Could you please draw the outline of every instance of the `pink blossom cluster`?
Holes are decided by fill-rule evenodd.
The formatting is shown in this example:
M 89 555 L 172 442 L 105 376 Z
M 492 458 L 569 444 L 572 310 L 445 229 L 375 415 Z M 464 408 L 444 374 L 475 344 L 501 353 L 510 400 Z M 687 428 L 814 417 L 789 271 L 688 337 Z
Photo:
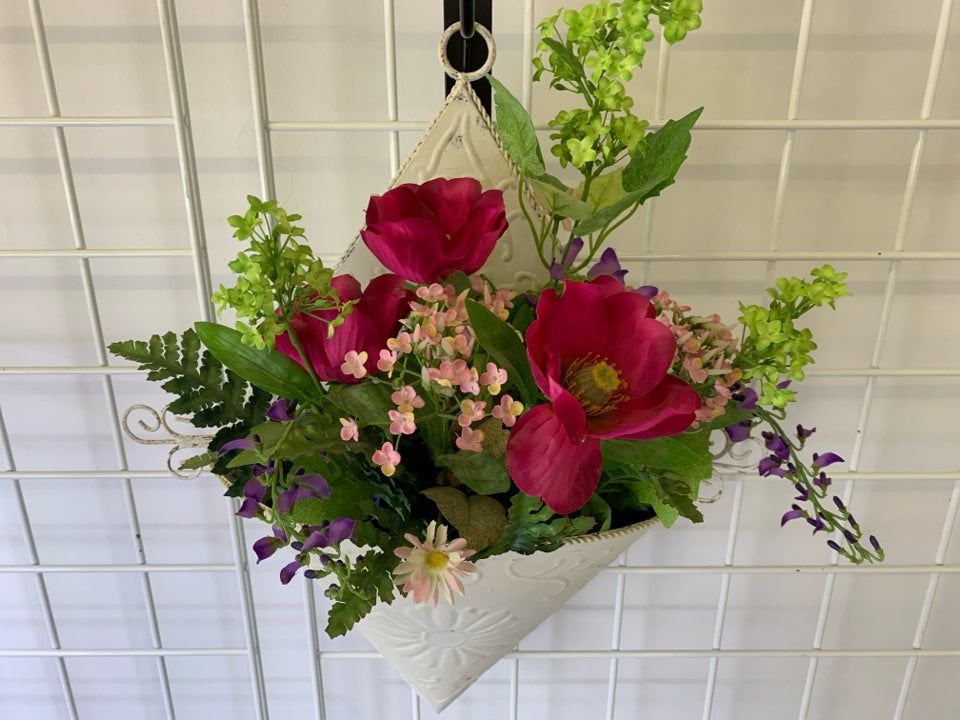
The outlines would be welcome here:
M 730 327 L 724 324 L 718 314 L 707 316 L 687 315 L 691 308 L 671 299 L 666 291 L 662 290 L 652 299 L 659 312 L 658 319 L 670 329 L 676 339 L 677 347 L 674 358 L 673 373 L 689 381 L 700 395 L 704 404 L 696 412 L 693 427 L 697 427 L 700 422 L 707 422 L 723 414 L 725 406 L 731 396 L 731 387 L 740 379 L 741 371 L 732 367 L 731 362 L 737 352 L 737 344 Z
M 500 420 L 505 427 L 512 427 L 524 406 L 508 395 L 497 398 L 508 379 L 507 372 L 492 362 L 479 365 L 470 363 L 476 344 L 476 337 L 469 323 L 466 300 L 472 298 L 502 319 L 507 318 L 515 292 L 504 289 L 494 290 L 482 277 L 471 278 L 471 287 L 458 293 L 452 284 L 429 283 L 417 287 L 407 316 L 402 319 L 400 331 L 385 341 L 386 348 L 380 350 L 376 368 L 391 379 L 397 371 L 401 377 L 393 380 L 394 391 L 390 397 L 397 408 L 388 412 L 388 432 L 394 436 L 393 442 L 386 442 L 370 457 L 384 475 L 392 476 L 401 460 L 399 447 L 402 436 L 413 434 L 417 428 L 416 410 L 424 407 L 425 403 L 414 384 L 438 396 L 440 413 L 455 415 L 459 432 L 454 442 L 458 449 L 478 452 L 482 451 L 483 431 L 475 426 L 490 415 Z M 359 439 L 355 420 L 343 419 L 341 437 L 346 441 Z M 406 384 L 411 373 L 404 359 L 409 356 L 420 366 L 419 383 Z M 348 372 L 364 360 L 346 356 L 344 372 Z

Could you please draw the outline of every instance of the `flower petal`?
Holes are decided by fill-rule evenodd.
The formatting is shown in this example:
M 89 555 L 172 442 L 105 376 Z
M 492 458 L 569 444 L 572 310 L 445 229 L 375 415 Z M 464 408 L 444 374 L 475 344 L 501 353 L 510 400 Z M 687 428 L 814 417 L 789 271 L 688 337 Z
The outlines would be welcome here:
M 509 473 L 520 490 L 528 494 L 539 497 L 555 512 L 565 514 L 575 511 L 584 505 L 592 494 L 599 481 L 602 459 L 599 442 L 588 439 L 578 444 L 570 441 L 561 421 L 550 405 L 540 404 L 520 417 L 509 435 L 506 451 L 506 460 Z

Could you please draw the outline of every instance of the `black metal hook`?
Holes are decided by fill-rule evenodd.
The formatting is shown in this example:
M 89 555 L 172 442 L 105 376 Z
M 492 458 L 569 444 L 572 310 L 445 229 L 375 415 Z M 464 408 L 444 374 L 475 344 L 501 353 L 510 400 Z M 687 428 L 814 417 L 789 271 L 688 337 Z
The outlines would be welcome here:
M 444 29 L 460 21 L 460 32 L 454 34 L 449 43 L 447 53 L 452 62 L 458 57 L 460 66 L 455 68 L 463 72 L 469 72 L 480 68 L 487 59 L 487 44 L 475 33 L 475 25 L 479 23 L 492 31 L 492 0 L 444 0 Z M 471 87 L 477 94 L 485 110 L 491 113 L 491 89 L 488 81 L 484 78 L 471 83 Z M 453 79 L 445 75 L 445 94 L 449 94 L 453 86 Z

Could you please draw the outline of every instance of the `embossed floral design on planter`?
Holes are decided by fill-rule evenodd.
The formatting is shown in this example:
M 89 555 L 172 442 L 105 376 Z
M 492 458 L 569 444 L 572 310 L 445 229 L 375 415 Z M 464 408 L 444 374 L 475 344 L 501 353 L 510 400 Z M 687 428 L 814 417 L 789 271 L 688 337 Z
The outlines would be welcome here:
M 574 538 L 554 552 L 526 555 L 510 552 L 477 561 L 478 569 L 464 580 L 465 597 L 456 599 L 454 605 L 415 605 L 410 597 L 397 598 L 391 605 L 379 605 L 356 626 L 378 651 L 436 711 L 444 709 L 488 669 L 619 555 L 657 521 L 651 520 L 628 528 Z

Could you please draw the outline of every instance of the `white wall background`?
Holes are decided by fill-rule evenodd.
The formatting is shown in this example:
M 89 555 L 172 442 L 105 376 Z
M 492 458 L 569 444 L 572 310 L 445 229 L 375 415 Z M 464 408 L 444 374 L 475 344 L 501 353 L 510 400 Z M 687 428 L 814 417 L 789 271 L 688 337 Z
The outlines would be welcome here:
M 864 570 L 832 566 L 829 551 L 799 526 L 777 527 L 792 493 L 774 478 L 731 477 L 704 525 L 652 531 L 630 550 L 627 573 L 605 572 L 447 710 L 444 718 L 645 718 L 951 719 L 960 716 L 960 551 L 957 405 L 960 387 L 960 19 L 948 0 L 705 0 L 704 27 L 667 54 L 654 42 L 633 88 L 640 114 L 657 120 L 707 106 L 679 182 L 618 235 L 620 254 L 650 256 L 631 271 L 696 307 L 735 318 L 736 299 L 755 300 L 775 274 L 802 273 L 825 259 L 848 271 L 854 297 L 810 321 L 822 346 L 793 417 L 819 429 L 818 441 L 848 459 L 838 476 L 859 517 L 889 550 L 886 566 Z M 427 718 L 398 677 L 356 637 L 315 643 L 305 604 L 326 607 L 298 584 L 280 587 L 277 561 L 250 568 L 251 603 L 235 565 L 236 526 L 213 478 L 178 481 L 163 474 L 164 450 L 117 439 L 114 410 L 142 400 L 162 405 L 162 394 L 113 358 L 105 370 L 102 343 L 186 327 L 201 314 L 181 172 L 188 138 L 176 132 L 161 20 L 168 5 L 124 0 L 0 2 L 0 476 L 0 717 L 20 720 L 226 717 Z M 437 0 L 261 0 L 259 11 L 270 120 L 313 122 L 307 131 L 271 133 L 278 199 L 303 214 L 314 246 L 333 257 L 357 232 L 368 194 L 384 189 L 396 164 L 391 129 L 402 158 L 443 99 L 435 50 L 443 14 Z M 181 1 L 176 8 L 202 211 L 196 225 L 206 237 L 215 283 L 235 251 L 225 217 L 244 208 L 244 194 L 260 192 L 254 112 L 242 0 Z M 525 33 L 558 3 L 500 0 L 495 6 L 496 74 L 531 103 L 535 119 L 544 124 L 567 99 L 525 86 Z M 52 122 L 31 20 L 31 6 L 41 8 L 61 120 Z M 75 182 L 77 221 L 72 224 L 57 148 L 58 125 Z M 388 63 L 394 7 L 398 123 L 391 125 Z M 257 620 L 258 646 L 244 628 L 245 608 Z

